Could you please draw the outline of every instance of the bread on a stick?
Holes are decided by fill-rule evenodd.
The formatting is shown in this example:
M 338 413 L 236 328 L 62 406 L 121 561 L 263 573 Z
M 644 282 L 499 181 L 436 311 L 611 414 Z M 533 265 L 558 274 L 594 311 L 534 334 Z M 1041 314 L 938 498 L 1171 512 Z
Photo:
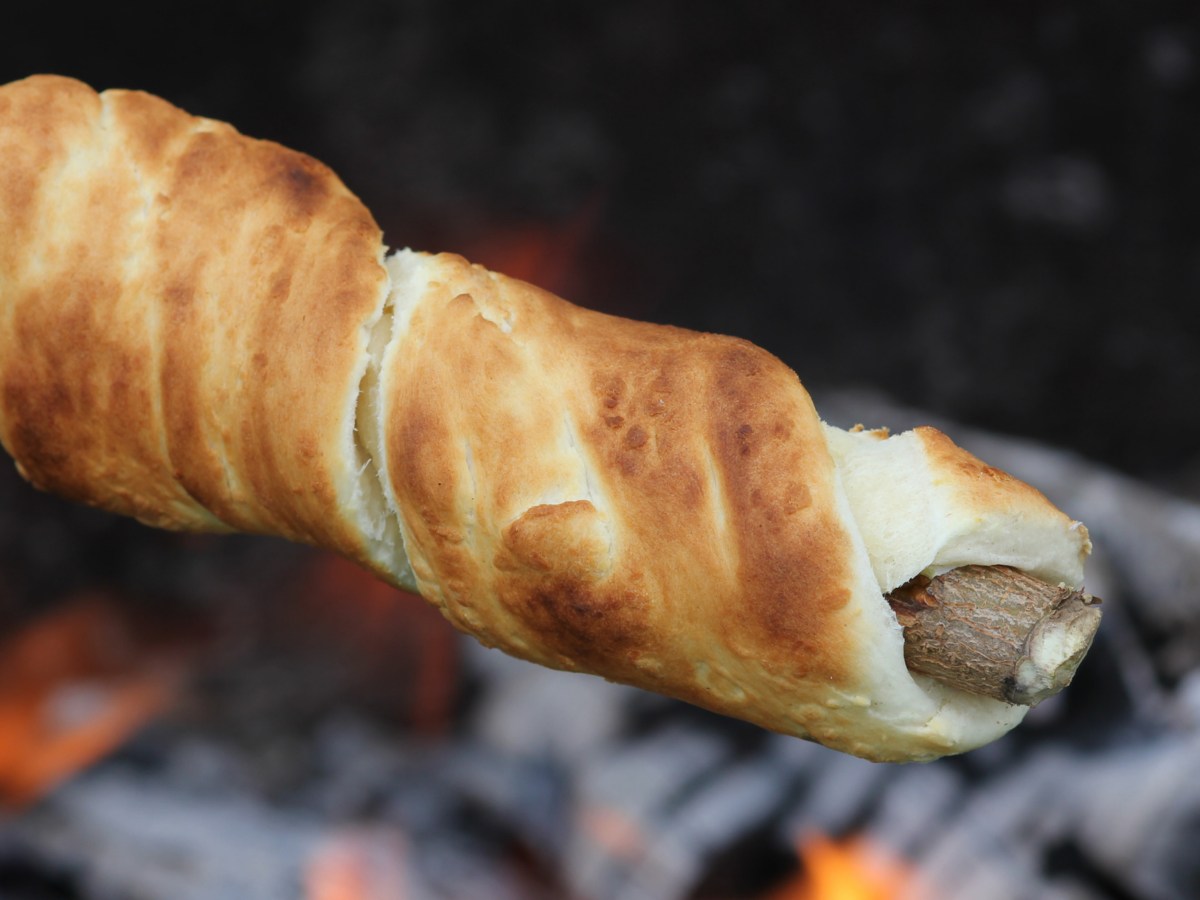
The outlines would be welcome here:
M 336 550 L 434 602 L 452 623 L 487 644 L 543 664 L 634 684 L 874 760 L 926 759 L 979 746 L 1015 726 L 1026 709 L 957 691 L 906 670 L 901 629 L 882 594 L 918 576 L 966 564 L 1014 566 L 1051 583 L 1080 586 L 1088 534 L 1035 490 L 975 459 L 932 428 L 897 435 L 843 431 L 823 424 L 795 374 L 775 357 L 743 340 L 630 321 L 578 308 L 542 290 L 445 255 L 385 251 L 379 229 L 364 206 L 320 162 L 134 91 L 97 92 L 74 80 L 41 75 L 0 88 L 0 440 L 29 480 L 47 490 L 167 528 L 268 533 Z

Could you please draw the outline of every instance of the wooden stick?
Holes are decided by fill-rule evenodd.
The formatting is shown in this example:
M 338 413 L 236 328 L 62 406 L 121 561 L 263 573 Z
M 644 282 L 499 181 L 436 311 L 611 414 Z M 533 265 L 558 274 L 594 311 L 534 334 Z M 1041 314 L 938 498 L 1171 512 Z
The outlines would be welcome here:
M 1101 618 L 1098 598 L 1066 587 L 1050 585 L 1016 569 L 1002 566 L 964 566 L 930 579 L 921 575 L 886 596 L 904 630 L 906 663 L 910 671 L 924 674 L 956 688 L 1015 704 L 1033 706 L 1067 686 L 1092 642 Z

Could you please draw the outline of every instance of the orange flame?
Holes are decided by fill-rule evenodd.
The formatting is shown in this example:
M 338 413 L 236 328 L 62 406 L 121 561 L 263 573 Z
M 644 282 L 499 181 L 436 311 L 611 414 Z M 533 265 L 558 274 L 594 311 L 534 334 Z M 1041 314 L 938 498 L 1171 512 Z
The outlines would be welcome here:
M 428 735 L 444 734 L 451 726 L 459 683 L 458 634 L 437 610 L 417 596 L 392 588 L 363 568 L 332 554 L 319 553 L 299 572 L 293 592 L 282 612 L 285 619 L 271 622 L 271 628 L 282 637 L 302 640 L 305 634 L 324 651 L 345 660 L 356 698 L 386 715 L 400 715 L 415 732 Z
M 836 842 L 821 835 L 809 835 L 799 842 L 798 851 L 803 864 L 801 872 L 795 880 L 770 895 L 769 900 L 896 900 L 929 896 L 917 888 L 917 880 L 912 867 L 876 843 L 859 836 Z
M 564 221 L 553 223 L 524 223 L 512 226 L 474 242 L 466 248 L 466 257 L 488 268 L 531 283 L 560 295 L 571 294 L 572 283 L 585 250 L 592 239 L 601 206 L 600 200 L 595 196 Z
M 29 804 L 84 766 L 112 750 L 135 729 L 166 707 L 174 692 L 175 671 L 157 664 L 151 665 L 116 606 L 91 596 L 44 616 L 0 645 L 0 807 L 16 808 Z

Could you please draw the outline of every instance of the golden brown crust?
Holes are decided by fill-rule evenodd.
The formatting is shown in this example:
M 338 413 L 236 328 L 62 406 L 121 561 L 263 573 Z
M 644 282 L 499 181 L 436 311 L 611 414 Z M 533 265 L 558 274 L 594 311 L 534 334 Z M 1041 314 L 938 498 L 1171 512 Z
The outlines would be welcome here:
M 363 541 L 343 510 L 354 462 L 347 421 L 362 374 L 364 330 L 379 315 L 387 288 L 378 229 L 367 211 L 324 166 L 301 154 L 242 136 L 228 125 L 193 117 L 148 94 L 120 91 L 98 94 L 69 78 L 37 77 L 0 88 L 0 225 L 5 302 L 0 320 L 0 438 L 30 479 L 43 488 L 167 527 L 258 530 L 326 544 L 361 558 Z
M 995 467 L 991 466 L 957 445 L 941 431 L 929 426 L 921 426 L 914 429 L 924 445 L 927 458 L 939 474 L 939 479 L 952 484 L 963 497 L 965 502 L 982 509 L 994 508 L 997 503 L 1024 503 L 1041 506 L 1047 502 L 1043 494 L 1028 484 Z
M 614 679 L 653 687 L 706 706 L 753 717 L 766 696 L 784 683 L 789 695 L 765 698 L 766 707 L 817 701 L 827 686 L 846 685 L 852 667 L 851 635 L 842 614 L 854 586 L 849 574 L 851 538 L 836 511 L 832 462 L 807 395 L 789 368 L 745 341 L 632 322 L 577 308 L 524 283 L 493 275 L 450 255 L 436 258 L 436 283 L 413 313 L 404 346 L 389 372 L 387 417 L 390 475 L 408 529 L 408 548 L 424 591 L 469 632 L 512 653 L 560 668 L 590 670 Z M 706 671 L 740 685 L 739 692 L 706 689 Z
M 913 429 L 921 443 L 934 476 L 932 487 L 945 495 L 946 508 L 960 521 L 972 521 L 977 532 L 990 523 L 1000 523 L 997 527 L 1013 531 L 1015 523 L 1020 523 L 1024 534 L 1020 542 L 1040 545 L 1041 555 L 1027 552 L 1023 567 L 1054 583 L 1060 581 L 1076 587 L 1082 586 L 1083 566 L 1092 549 L 1086 527 L 1059 510 L 1036 488 L 985 462 L 958 446 L 938 429 L 926 426 Z M 1010 537 L 1010 544 L 1018 542 Z

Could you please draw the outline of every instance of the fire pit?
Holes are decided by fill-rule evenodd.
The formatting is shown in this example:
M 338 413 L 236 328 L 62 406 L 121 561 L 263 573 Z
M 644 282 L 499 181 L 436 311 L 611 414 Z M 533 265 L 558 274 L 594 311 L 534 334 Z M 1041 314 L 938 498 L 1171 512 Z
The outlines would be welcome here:
M 258 5 L 233 39 L 225 16 L 197 17 L 191 35 L 229 60 L 178 50 L 134 27 L 33 30 L 0 60 L 1 82 L 39 71 L 65 71 L 102 86 L 147 87 L 193 110 L 306 150 L 334 166 L 377 213 L 392 243 L 461 252 L 599 309 L 752 338 L 801 370 L 834 425 L 939 424 L 972 452 L 1038 486 L 1091 529 L 1097 548 L 1087 587 L 1105 600 L 1105 623 L 1074 685 L 990 748 L 926 766 L 873 765 L 632 690 L 520 664 L 463 640 L 420 600 L 383 587 L 342 561 L 269 540 L 170 536 L 36 494 L 0 464 L 0 896 L 14 900 L 140 898 L 563 898 L 590 900 L 866 898 L 1195 898 L 1200 890 L 1200 508 L 1195 504 L 1197 337 L 1191 219 L 1197 31 L 1188 23 L 1145 10 L 1096 14 L 1068 3 L 938 20 L 882 4 L 874 18 L 854 9 L 720 15 L 651 2 L 524 18 L 455 4 L 377 4 L 344 0 L 308 12 Z M 851 384 L 877 385 L 924 410 L 916 413 Z M 1040 435 L 1042 444 L 996 436 L 998 431 Z
M 1069 454 L 980 433 L 964 443 L 1021 476 L 1038 480 L 1058 502 L 1088 518 L 1099 547 L 1091 582 L 1109 606 L 1097 644 L 1071 689 L 1039 707 L 1020 729 L 985 750 L 919 767 L 871 764 L 590 677 L 551 673 L 459 639 L 425 603 L 382 586 L 342 561 L 266 540 L 177 538 L 69 509 L 6 475 L 0 485 L 5 513 L 44 535 L 64 513 L 80 524 L 60 530 L 58 551 L 76 560 L 66 581 L 58 557 L 4 559 L 7 620 L 4 679 L 0 686 L 0 784 L 9 819 L 0 844 L 0 881 L 8 897 L 503 897 L 662 898 L 940 897 L 1187 898 L 1200 889 L 1200 871 L 1191 848 L 1200 820 L 1200 614 L 1185 601 L 1200 579 L 1200 510 Z M 915 414 L 862 394 L 829 394 L 826 407 L 904 425 Z M 817 893 L 828 879 L 850 879 L 858 893 Z M 75 578 L 96 586 L 81 595 Z

